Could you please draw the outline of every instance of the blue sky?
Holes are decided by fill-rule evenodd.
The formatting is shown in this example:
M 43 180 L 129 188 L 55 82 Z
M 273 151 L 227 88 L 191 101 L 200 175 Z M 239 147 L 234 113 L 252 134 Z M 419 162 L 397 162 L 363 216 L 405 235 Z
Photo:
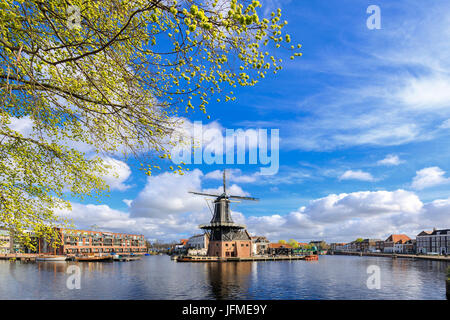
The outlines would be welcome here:
M 151 240 L 175 240 L 199 233 L 196 225 L 210 221 L 210 214 L 204 199 L 187 194 L 188 189 L 213 191 L 222 185 L 216 170 L 230 169 L 231 191 L 260 198 L 259 202 L 245 202 L 232 205 L 234 220 L 247 224 L 250 233 L 268 236 L 272 240 L 295 238 L 300 241 L 323 239 L 330 241 L 351 241 L 358 237 L 385 238 L 391 233 L 406 233 L 412 237 L 425 228 L 450 228 L 450 139 L 450 4 L 446 1 L 434 1 L 426 4 L 422 1 L 264 1 L 269 9 L 282 7 L 283 19 L 288 20 L 287 30 L 295 43 L 302 43 L 303 57 L 290 61 L 288 53 L 280 52 L 285 62 L 283 71 L 274 76 L 270 75 L 256 86 L 235 89 L 236 101 L 225 103 L 211 103 L 208 110 L 211 120 L 206 123 L 204 116 L 194 114 L 188 121 L 203 120 L 203 125 L 223 134 L 225 129 L 280 129 L 280 168 L 275 176 L 259 176 L 260 165 L 191 165 L 189 174 L 178 178 L 172 174 L 155 172 L 150 179 L 142 173 L 135 161 L 109 160 L 117 165 L 118 178 L 107 177 L 112 189 L 111 195 L 100 204 L 90 201 L 74 202 L 72 212 L 63 214 L 73 218 L 78 227 L 98 225 L 100 229 L 141 233 Z M 381 11 L 381 29 L 367 29 L 366 22 L 370 15 L 365 11 L 369 5 L 378 5 Z

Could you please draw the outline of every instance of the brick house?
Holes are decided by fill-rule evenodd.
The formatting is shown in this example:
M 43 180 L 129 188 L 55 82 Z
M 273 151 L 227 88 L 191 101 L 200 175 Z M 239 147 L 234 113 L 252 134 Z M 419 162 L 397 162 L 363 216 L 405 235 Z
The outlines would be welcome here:
M 411 240 L 407 235 L 403 234 L 391 234 L 384 242 L 384 247 L 383 252 L 390 253 L 403 253 L 398 251 L 401 251 L 402 245 Z

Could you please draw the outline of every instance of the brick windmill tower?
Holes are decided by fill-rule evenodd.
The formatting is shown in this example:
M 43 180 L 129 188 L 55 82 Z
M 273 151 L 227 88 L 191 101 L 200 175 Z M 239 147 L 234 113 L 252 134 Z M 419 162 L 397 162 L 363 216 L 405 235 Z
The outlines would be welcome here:
M 258 198 L 247 197 L 228 195 L 226 189 L 226 174 L 224 169 L 223 176 L 223 193 L 220 195 L 209 194 L 197 192 L 189 192 L 198 195 L 217 197 L 214 201 L 214 210 L 212 219 L 209 224 L 205 224 L 198 226 L 202 229 L 209 235 L 209 243 L 207 255 L 223 258 L 234 257 L 251 257 L 251 239 L 246 229 L 245 225 L 234 223 L 231 216 L 229 207 L 231 202 L 241 202 L 239 201 L 233 201 L 229 199 L 233 199 L 258 201 Z

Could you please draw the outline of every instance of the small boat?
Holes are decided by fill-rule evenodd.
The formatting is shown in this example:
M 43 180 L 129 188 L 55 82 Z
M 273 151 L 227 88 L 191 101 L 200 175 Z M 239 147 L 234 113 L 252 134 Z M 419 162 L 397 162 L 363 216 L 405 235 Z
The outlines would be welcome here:
M 114 255 L 113 257 L 114 261 L 134 261 L 139 260 L 143 257 L 142 256 L 134 255 Z
M 307 261 L 318 261 L 319 259 L 318 260 L 318 255 L 309 255 L 305 256 L 304 260 Z
M 108 261 L 112 261 L 112 256 L 82 256 L 80 257 L 75 257 L 76 262 L 77 261 L 84 262 L 99 262 Z
M 52 262 L 59 261 L 66 261 L 67 257 L 66 256 L 62 256 L 50 255 L 48 256 L 40 256 L 36 257 L 36 261 L 54 261 Z
M 171 258 L 171 260 L 173 260 L 177 261 L 178 258 L 180 258 L 176 255 L 172 255 Z

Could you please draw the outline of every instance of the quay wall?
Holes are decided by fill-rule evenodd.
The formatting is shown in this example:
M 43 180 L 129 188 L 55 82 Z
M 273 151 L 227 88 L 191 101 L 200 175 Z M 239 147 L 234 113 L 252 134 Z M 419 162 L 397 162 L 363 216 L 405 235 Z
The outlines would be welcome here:
M 338 251 L 334 251 L 334 252 L 330 254 L 339 255 L 346 255 L 367 256 L 384 257 L 399 258 L 416 259 L 433 260 L 442 261 L 446 261 L 450 262 L 450 256 L 441 256 L 421 255 L 409 254 L 387 253 L 382 253 L 362 252 L 358 252 Z

